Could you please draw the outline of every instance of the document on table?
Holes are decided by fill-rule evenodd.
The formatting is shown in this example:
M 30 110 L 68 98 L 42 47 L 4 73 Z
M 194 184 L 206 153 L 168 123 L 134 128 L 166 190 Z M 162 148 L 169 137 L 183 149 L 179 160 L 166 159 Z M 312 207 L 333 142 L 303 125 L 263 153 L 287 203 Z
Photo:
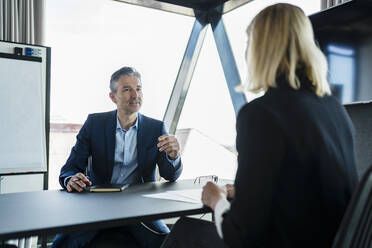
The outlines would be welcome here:
M 163 193 L 147 194 L 142 196 L 146 197 L 153 198 L 170 200 L 186 202 L 190 203 L 201 204 L 201 197 L 202 189 L 192 189 L 188 190 L 179 190 L 167 191 Z

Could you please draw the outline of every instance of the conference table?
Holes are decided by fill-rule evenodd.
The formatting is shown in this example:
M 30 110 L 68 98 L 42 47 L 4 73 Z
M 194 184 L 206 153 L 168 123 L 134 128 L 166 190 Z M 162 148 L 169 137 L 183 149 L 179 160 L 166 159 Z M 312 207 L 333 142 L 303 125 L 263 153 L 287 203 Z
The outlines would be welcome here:
M 180 180 L 175 182 L 158 182 L 133 185 L 121 192 L 116 192 L 94 193 L 89 192 L 75 193 L 69 193 L 64 190 L 50 190 L 30 192 L 4 194 L 0 195 L 0 241 L 15 238 L 34 236 L 50 235 L 63 232 L 71 232 L 71 231 L 113 227 L 143 221 L 148 221 L 188 215 L 198 214 L 211 212 L 210 208 L 204 206 L 200 203 L 194 203 L 170 200 L 149 198 L 142 195 L 160 193 L 167 191 L 193 189 L 202 188 L 202 185 L 194 184 L 194 180 Z M 231 180 L 220 180 L 219 184 L 231 183 Z

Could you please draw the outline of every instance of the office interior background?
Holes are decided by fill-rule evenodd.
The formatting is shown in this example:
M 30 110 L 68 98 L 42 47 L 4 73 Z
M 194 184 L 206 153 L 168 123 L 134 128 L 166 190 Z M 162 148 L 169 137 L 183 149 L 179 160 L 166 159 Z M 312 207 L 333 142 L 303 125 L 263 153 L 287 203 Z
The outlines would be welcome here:
M 89 113 L 109 111 L 116 108 L 109 98 L 109 80 L 112 73 L 122 66 L 133 66 L 142 74 L 144 102 L 140 112 L 148 116 L 159 119 L 164 119 L 171 95 L 194 24 L 195 17 L 174 13 L 113 0 L 42 0 L 42 34 L 36 44 L 48 46 L 52 48 L 51 65 L 49 154 L 47 185 L 47 189 L 60 189 L 58 178 L 59 172 L 66 160 L 76 139 L 77 134 Z M 235 144 L 235 123 L 236 115 L 211 27 L 207 27 L 205 37 L 178 122 L 175 134 L 180 140 L 184 171 L 180 179 L 212 174 L 227 179 L 234 179 L 237 166 Z M 347 1 L 341 0 L 239 0 L 244 4 L 222 16 L 239 75 L 242 81 L 246 79 L 245 49 L 247 40 L 246 29 L 253 17 L 262 9 L 269 5 L 280 2 L 287 2 L 301 7 L 308 16 Z M 337 71 L 330 79 L 332 87 L 342 103 L 349 103 L 359 100 L 366 101 L 372 99 L 372 84 L 358 88 L 351 79 L 355 72 L 353 66 L 355 54 L 352 49 L 345 47 L 329 46 L 328 62 L 331 71 Z M 45 188 L 43 174 L 24 175 L 0 177 L 0 193 L 40 190 Z M 250 101 L 262 94 L 245 94 L 246 102 Z M 2 35 L 0 40 L 7 40 Z M 6 1 L 0 0 L 2 6 Z M 370 54 L 371 48 L 366 54 Z
M 108 111 L 116 108 L 109 98 L 109 78 L 114 71 L 123 66 L 133 66 L 142 74 L 144 102 L 140 113 L 159 119 L 163 119 L 195 21 L 195 17 L 184 15 L 112 0 L 48 0 L 41 3 L 42 11 L 36 13 L 42 14 L 41 24 L 42 30 L 38 43 L 52 48 L 51 66 L 49 162 L 47 185 L 48 189 L 59 189 L 58 177 L 60 169 L 65 162 L 76 139 L 76 135 L 89 113 Z M 235 130 L 235 121 L 236 115 L 213 35 L 213 29 L 208 25 L 204 40 L 178 121 L 175 133 L 181 144 L 181 152 L 185 168 L 181 178 L 193 178 L 200 175 L 213 174 L 233 180 L 236 171 Z M 246 29 L 253 17 L 264 7 L 279 2 L 287 2 L 301 7 L 309 15 L 347 1 L 305 0 L 255 0 L 239 2 L 245 3 L 222 16 L 238 72 L 242 81 L 246 78 L 245 49 L 247 40 Z M 0 192 L 6 193 L 44 188 L 41 175 L 24 175 L 17 177 L 4 177 L 0 186 Z M 345 93 L 340 97 L 343 103 L 353 102 L 355 88 L 348 80 L 341 81 L 354 73 L 350 70 L 342 70 L 336 74 L 341 80 L 335 80 Z M 329 56 L 330 68 L 350 67 L 351 60 L 342 56 L 337 57 L 337 51 Z M 246 101 L 249 102 L 261 94 L 245 94 Z M 23 181 L 23 186 L 17 182 Z
M 46 12 L 45 44 L 52 47 L 51 110 L 50 152 L 49 169 L 49 189 L 60 188 L 58 181 L 59 170 L 64 163 L 75 141 L 75 136 L 89 113 L 106 111 L 116 108 L 108 96 L 109 91 L 108 84 L 111 73 L 124 65 L 135 67 L 142 74 L 143 80 L 144 102 L 141 113 L 159 119 L 163 118 L 194 22 L 195 18 L 110 0 L 47 0 L 46 5 Z M 192 178 L 199 175 L 214 174 L 233 179 L 236 168 L 235 137 L 235 114 L 212 32 L 209 26 L 178 124 L 176 135 L 180 138 L 185 168 L 181 178 Z M 242 80 L 245 76 L 244 52 L 246 41 L 245 29 L 250 21 L 258 11 L 268 5 L 279 1 L 253 1 L 223 16 L 226 28 Z M 320 1 L 298 1 L 288 1 L 300 6 L 309 14 L 320 10 Z M 200 161 L 200 157 L 205 157 L 205 161 Z M 257 96 L 251 95 L 249 100 Z

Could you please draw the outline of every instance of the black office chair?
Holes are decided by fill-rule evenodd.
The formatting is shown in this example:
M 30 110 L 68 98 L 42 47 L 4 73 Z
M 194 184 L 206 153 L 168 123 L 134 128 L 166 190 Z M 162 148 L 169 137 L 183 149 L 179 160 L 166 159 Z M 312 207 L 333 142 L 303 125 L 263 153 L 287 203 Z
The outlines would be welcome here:
M 356 134 L 355 137 L 355 144 L 356 164 L 357 170 L 360 179 L 368 169 L 371 164 L 372 158 L 372 101 L 370 102 L 364 102 L 348 104 L 344 105 L 355 127 Z
M 372 168 L 371 166 L 364 175 L 357 188 L 351 200 L 334 241 L 333 248 L 372 248 Z

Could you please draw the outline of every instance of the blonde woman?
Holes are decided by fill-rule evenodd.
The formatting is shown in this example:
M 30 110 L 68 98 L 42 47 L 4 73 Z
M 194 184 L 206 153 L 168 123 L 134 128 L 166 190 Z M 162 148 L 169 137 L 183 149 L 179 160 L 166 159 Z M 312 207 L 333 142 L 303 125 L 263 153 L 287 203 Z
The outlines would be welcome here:
M 331 247 L 334 237 L 357 182 L 357 177 L 355 165 L 353 126 L 343 107 L 331 94 L 329 85 L 326 77 L 327 69 L 326 59 L 315 43 L 311 23 L 300 8 L 289 4 L 275 4 L 264 9 L 255 17 L 247 30 L 248 38 L 247 54 L 248 78 L 247 83 L 241 88 L 255 92 L 264 90 L 265 94 L 242 107 L 237 120 L 237 131 L 238 169 L 234 185 L 228 196 L 233 197 L 231 203 L 226 200 L 226 192 L 211 182 L 204 187 L 202 197 L 203 203 L 213 209 L 216 217 L 215 225 L 209 223 L 187 219 L 181 219 L 169 236 L 164 247 L 200 247 Z M 182 234 L 183 230 L 188 230 L 188 239 Z

